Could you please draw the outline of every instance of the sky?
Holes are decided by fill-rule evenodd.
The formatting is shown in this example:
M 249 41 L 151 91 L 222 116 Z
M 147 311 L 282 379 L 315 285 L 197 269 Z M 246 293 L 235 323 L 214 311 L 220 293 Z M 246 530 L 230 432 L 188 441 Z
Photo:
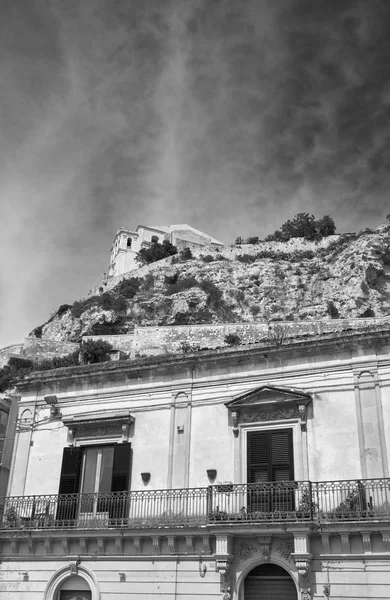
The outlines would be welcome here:
M 384 222 L 390 210 L 388 199 L 390 179 L 390 1 L 381 0 L 65 0 L 0 0 L 0 348 L 23 340 L 34 327 L 42 323 L 63 303 L 70 303 L 86 294 L 108 268 L 111 242 L 120 226 L 135 229 L 138 224 L 189 224 L 229 244 L 238 236 L 266 236 L 298 212 L 332 216 L 339 232 L 355 231 Z

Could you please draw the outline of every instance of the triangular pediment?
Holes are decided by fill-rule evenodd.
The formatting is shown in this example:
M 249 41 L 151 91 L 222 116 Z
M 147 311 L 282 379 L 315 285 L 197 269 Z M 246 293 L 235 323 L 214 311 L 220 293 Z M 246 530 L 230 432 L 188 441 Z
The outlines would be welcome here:
M 240 395 L 226 403 L 225 406 L 230 410 L 238 410 L 241 408 L 247 408 L 273 404 L 298 403 L 307 405 L 311 401 L 311 396 L 301 390 L 294 388 L 289 388 L 282 386 L 263 385 L 263 386 L 253 389 Z

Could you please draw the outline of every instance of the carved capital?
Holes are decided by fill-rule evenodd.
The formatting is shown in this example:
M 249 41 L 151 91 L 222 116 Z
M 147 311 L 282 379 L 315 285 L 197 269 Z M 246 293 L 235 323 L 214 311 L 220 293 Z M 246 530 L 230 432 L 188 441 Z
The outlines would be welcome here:
M 306 559 L 296 559 L 295 563 L 298 571 L 298 573 L 301 577 L 305 577 L 309 574 L 310 568 L 310 562 Z
M 217 559 L 216 564 L 216 569 L 222 576 L 226 576 L 228 574 L 229 570 L 229 564 L 228 560 L 221 560 Z

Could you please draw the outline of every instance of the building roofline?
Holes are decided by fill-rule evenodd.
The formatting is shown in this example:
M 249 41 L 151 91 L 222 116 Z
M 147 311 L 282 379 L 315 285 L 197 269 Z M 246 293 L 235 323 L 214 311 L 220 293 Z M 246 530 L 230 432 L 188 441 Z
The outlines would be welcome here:
M 152 368 L 169 370 L 170 368 L 200 365 L 206 363 L 251 358 L 255 356 L 263 356 L 286 354 L 291 355 L 291 351 L 304 351 L 309 349 L 312 355 L 314 347 L 318 352 L 338 346 L 347 348 L 356 344 L 366 344 L 370 347 L 376 344 L 384 344 L 390 342 L 390 327 L 385 330 L 365 332 L 349 331 L 335 334 L 325 334 L 303 339 L 297 339 L 278 345 L 271 341 L 242 346 L 215 348 L 196 351 L 183 354 L 169 354 L 133 359 L 67 367 L 45 371 L 34 371 L 16 381 L 17 389 L 35 388 L 37 384 L 49 384 L 56 381 L 73 380 L 87 376 L 91 377 L 127 373 L 141 373 Z

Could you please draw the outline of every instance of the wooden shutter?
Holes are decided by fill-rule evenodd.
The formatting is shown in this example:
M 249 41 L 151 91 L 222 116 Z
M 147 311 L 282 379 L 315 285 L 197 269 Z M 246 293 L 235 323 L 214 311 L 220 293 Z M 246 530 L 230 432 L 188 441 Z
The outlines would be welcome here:
M 129 490 L 131 465 L 131 444 L 127 443 L 115 445 L 114 450 L 113 468 L 111 490 L 113 492 L 125 492 Z M 113 498 L 110 504 L 109 514 L 112 524 L 122 524 L 129 514 L 130 499 L 128 495 L 124 494 L 120 494 Z
M 278 430 L 251 432 L 248 433 L 248 459 L 247 463 L 248 467 L 247 471 L 248 483 L 254 483 L 260 481 L 289 481 L 294 479 L 293 456 L 292 429 L 282 429 Z
M 250 432 L 248 435 L 248 483 L 254 483 L 260 481 L 269 481 L 269 451 L 268 432 Z
M 293 460 L 292 433 L 292 429 L 283 429 L 283 430 L 270 431 L 271 460 L 270 467 L 271 473 L 270 473 L 272 481 L 290 481 L 294 479 Z
M 120 492 L 129 490 L 131 459 L 131 444 L 127 443 L 117 444 L 114 448 L 113 468 L 111 488 L 111 492 Z
M 70 494 L 77 494 L 79 491 L 81 468 L 81 463 L 82 453 L 81 448 L 76 447 L 64 448 L 59 487 L 59 493 L 60 497 L 58 502 L 56 519 L 65 522 L 73 523 L 76 517 L 78 503 L 77 496 L 66 496 Z
M 63 449 L 63 456 L 60 479 L 59 490 L 59 494 L 70 494 L 79 492 L 80 477 L 81 469 L 81 462 L 82 452 L 80 447 L 68 447 Z

